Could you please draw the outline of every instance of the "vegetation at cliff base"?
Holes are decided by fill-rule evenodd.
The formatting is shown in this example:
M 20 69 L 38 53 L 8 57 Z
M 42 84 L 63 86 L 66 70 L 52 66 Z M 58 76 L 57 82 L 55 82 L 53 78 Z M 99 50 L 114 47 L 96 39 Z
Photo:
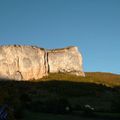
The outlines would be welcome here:
M 45 77 L 40 80 L 45 81 L 47 80 L 48 81 L 54 80 L 61 81 L 65 80 L 64 81 L 80 82 L 89 83 L 101 84 L 109 87 L 120 86 L 120 75 L 110 73 L 98 72 L 86 72 L 85 75 L 85 77 L 77 76 L 68 74 L 60 73 L 52 73 Z
M 66 74 L 52 74 L 48 75 L 48 76 L 36 81 L 35 80 L 27 81 L 18 81 L 2 80 L 1 78 L 0 85 L 0 106 L 5 106 L 7 103 L 7 109 L 5 110 L 8 114 L 8 116 L 9 120 L 30 120 L 34 119 L 38 120 L 42 118 L 50 120 L 51 118 L 56 119 L 60 117 L 61 119 L 65 120 L 66 118 L 70 118 L 74 120 L 88 116 L 88 117 L 101 116 L 118 117 L 119 120 L 120 116 L 119 114 L 120 112 L 120 85 L 119 87 L 120 80 L 120 76 L 108 73 L 86 73 L 86 77 L 80 77 L 72 75 Z M 46 118 L 47 114 L 50 118 Z

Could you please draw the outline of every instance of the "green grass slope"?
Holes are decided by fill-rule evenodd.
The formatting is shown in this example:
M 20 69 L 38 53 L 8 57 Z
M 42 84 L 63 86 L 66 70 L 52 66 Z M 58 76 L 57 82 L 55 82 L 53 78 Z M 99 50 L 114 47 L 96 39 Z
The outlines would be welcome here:
M 49 74 L 48 76 L 41 79 L 41 81 L 47 81 L 45 80 L 49 81 L 54 80 L 61 81 L 65 80 L 64 81 L 81 82 L 90 83 L 100 84 L 112 87 L 116 86 L 120 86 L 120 75 L 110 73 L 98 72 L 86 72 L 85 74 L 86 76 L 84 77 L 72 75 L 68 74 L 58 73 Z

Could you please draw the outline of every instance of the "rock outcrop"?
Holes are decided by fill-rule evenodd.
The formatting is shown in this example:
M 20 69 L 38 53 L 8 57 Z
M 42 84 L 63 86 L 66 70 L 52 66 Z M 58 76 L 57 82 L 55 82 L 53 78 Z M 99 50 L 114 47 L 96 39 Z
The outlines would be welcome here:
M 43 77 L 43 76 L 47 76 L 50 73 L 57 73 L 61 72 L 64 73 L 68 73 L 77 75 L 84 76 L 84 73 L 82 69 L 82 57 L 77 48 L 78 47 L 71 47 L 60 49 L 49 50 L 45 50 L 45 49 L 32 46 L 26 46 L 14 45 L 11 45 L 7 46 L 0 46 L 0 78 L 9 79 L 22 80 L 26 80 L 39 79 Z
M 68 48 L 58 49 L 48 51 L 48 58 L 49 72 L 52 73 L 68 73 L 77 75 L 84 76 L 84 74 L 82 68 L 82 57 L 80 53 L 79 52 L 77 47 L 66 47 Z

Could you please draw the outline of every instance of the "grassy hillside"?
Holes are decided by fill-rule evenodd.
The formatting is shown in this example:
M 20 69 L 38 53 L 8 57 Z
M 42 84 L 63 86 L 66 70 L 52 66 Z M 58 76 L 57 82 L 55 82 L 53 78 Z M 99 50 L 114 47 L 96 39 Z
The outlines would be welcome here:
M 9 120 L 20 119 L 24 119 L 26 120 L 30 118 L 35 118 L 36 113 L 41 115 L 36 119 L 41 119 L 41 116 L 47 113 L 52 113 L 53 115 L 57 113 L 58 114 L 66 114 L 65 107 L 69 106 L 73 113 L 69 113 L 73 116 L 73 119 L 75 115 L 74 112 L 78 111 L 77 117 L 81 119 L 81 111 L 85 111 L 85 105 L 88 104 L 94 108 L 95 108 L 95 112 L 102 114 L 106 112 L 108 113 L 112 111 L 112 115 L 115 112 L 120 112 L 120 75 L 118 75 L 107 73 L 86 73 L 86 77 L 80 77 L 72 75 L 66 74 L 51 74 L 48 76 L 36 81 L 33 80 L 29 81 L 19 81 L 1 80 L 0 83 L 0 106 L 5 106 L 3 105 L 8 104 L 8 110 L 7 108 Z M 64 120 L 64 115 L 62 115 L 62 119 Z M 25 113 L 30 113 L 29 115 Z
M 40 80 L 44 81 L 49 80 L 47 81 L 54 80 L 58 80 L 63 81 L 61 80 L 69 81 L 78 82 L 93 83 L 100 84 L 112 87 L 116 86 L 120 86 L 120 75 L 110 73 L 94 72 L 86 72 L 85 74 L 86 76 L 84 77 L 76 76 L 68 74 L 64 74 L 60 73 L 59 74 L 53 73 L 55 74 L 50 74 L 46 77 L 45 77 Z

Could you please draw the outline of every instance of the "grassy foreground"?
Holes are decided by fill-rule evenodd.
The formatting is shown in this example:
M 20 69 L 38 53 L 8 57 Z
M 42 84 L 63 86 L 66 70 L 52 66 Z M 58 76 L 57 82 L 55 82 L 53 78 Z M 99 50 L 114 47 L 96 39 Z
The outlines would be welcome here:
M 87 117 L 80 115 L 66 114 L 68 115 L 57 114 L 43 113 L 36 113 L 26 112 L 26 117 L 22 120 L 119 120 L 120 117 L 120 116 L 117 112 L 117 114 L 114 114 L 110 113 L 112 114 L 108 113 L 96 113 L 97 115 L 96 116 L 88 117 Z M 117 117 L 118 115 L 119 117 Z
M 87 104 L 94 108 L 94 113 L 97 113 L 98 116 L 102 114 L 109 113 L 108 116 L 119 116 L 120 110 L 120 75 L 118 75 L 107 73 L 86 73 L 86 77 L 80 77 L 67 74 L 51 74 L 48 76 L 36 81 L 32 80 L 33 81 L 19 81 L 1 80 L 0 83 L 0 106 L 4 106 L 6 104 L 10 105 L 6 111 L 8 111 L 8 116 L 9 120 L 19 120 L 17 119 L 26 120 L 37 120 L 41 118 L 43 120 L 59 119 L 62 120 L 68 119 L 75 120 L 79 119 L 84 120 L 89 120 L 92 118 L 85 118 L 79 114 L 80 111 L 86 111 L 85 106 Z M 68 105 L 70 109 L 69 113 L 65 111 L 67 106 L 68 107 Z M 78 112 L 77 116 L 72 114 L 75 112 Z M 95 120 L 97 120 L 96 117 Z

